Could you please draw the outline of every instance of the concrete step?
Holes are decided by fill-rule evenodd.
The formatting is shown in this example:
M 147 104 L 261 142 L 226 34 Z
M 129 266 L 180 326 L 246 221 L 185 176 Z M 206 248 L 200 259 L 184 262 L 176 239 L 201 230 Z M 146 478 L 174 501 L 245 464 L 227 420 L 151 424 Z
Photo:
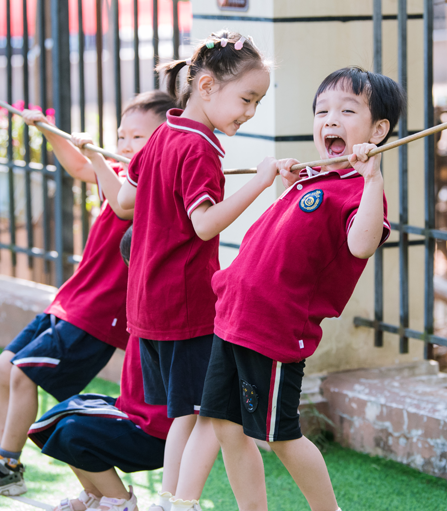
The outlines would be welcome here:
M 330 374 L 322 383 L 323 396 L 327 401 L 329 417 L 335 424 L 334 433 L 335 437 L 342 445 L 359 451 L 392 459 L 439 477 L 447 478 L 447 374 L 439 372 L 438 364 L 434 360 L 385 368 L 361 370 Z

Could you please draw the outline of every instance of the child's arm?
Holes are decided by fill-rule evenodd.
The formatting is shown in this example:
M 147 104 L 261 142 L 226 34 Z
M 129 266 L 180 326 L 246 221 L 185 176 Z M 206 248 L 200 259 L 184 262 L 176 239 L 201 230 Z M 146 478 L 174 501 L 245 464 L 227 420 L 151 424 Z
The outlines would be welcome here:
M 80 149 L 85 156 L 90 160 L 94 171 L 101 185 L 101 188 L 112 209 L 119 218 L 124 219 L 133 219 L 133 209 L 125 209 L 121 207 L 118 201 L 118 194 L 121 188 L 122 183 L 118 176 L 109 165 L 101 154 L 88 149 L 83 149 L 84 144 L 94 144 L 91 136 L 87 133 L 73 133 L 72 138 L 73 144 Z
M 45 130 L 34 124 L 36 122 L 41 122 L 50 124 L 47 118 L 39 110 L 24 110 L 22 114 L 26 124 L 34 126 L 42 132 L 50 143 L 57 158 L 66 171 L 74 178 L 83 181 L 96 184 L 96 176 L 91 161 L 87 158 L 69 141 L 60 136 Z
M 349 160 L 352 165 L 364 178 L 364 188 L 360 204 L 354 221 L 348 234 L 348 246 L 351 253 L 356 257 L 363 259 L 371 257 L 380 244 L 383 232 L 383 222 L 384 216 L 383 195 L 384 191 L 383 178 L 380 169 L 381 154 L 368 158 L 367 153 L 377 147 L 373 144 L 366 143 L 353 146 L 353 153 L 350 157 Z
M 136 194 L 137 188 L 133 186 L 126 180 L 122 185 L 119 191 L 118 196 L 118 202 L 121 207 L 125 210 L 134 209 L 135 205 Z
M 272 157 L 267 157 L 257 168 L 257 174 L 252 180 L 228 198 L 219 203 L 212 205 L 210 201 L 206 201 L 195 209 L 191 215 L 191 220 L 196 234 L 204 241 L 210 240 L 235 221 L 247 207 L 267 188 L 272 184 L 277 174 L 277 160 Z

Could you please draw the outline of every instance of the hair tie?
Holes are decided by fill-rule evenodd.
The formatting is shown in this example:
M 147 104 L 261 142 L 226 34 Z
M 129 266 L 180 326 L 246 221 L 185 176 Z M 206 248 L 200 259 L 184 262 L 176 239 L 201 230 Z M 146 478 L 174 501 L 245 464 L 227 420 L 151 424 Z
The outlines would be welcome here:
M 213 41 L 211 40 L 209 41 L 208 41 L 205 43 L 207 48 L 210 49 L 214 48 L 214 46 L 215 46 Z
M 246 40 L 246 38 L 242 36 L 235 44 L 234 46 L 235 50 L 241 50 L 243 48 L 243 44 Z
M 191 57 L 189 57 L 189 58 L 185 60 L 185 64 L 188 66 L 191 66 Z
M 225 38 L 222 38 L 220 42 L 221 47 L 226 47 L 226 46 L 228 42 L 229 41 Z

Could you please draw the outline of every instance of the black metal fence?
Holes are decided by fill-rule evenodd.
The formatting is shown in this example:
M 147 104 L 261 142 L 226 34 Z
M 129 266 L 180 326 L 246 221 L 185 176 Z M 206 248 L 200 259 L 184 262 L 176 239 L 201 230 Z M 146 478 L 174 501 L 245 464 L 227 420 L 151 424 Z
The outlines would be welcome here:
M 375 332 L 375 346 L 383 346 L 383 331 L 399 335 L 401 353 L 408 353 L 408 338 L 419 339 L 425 342 L 425 356 L 431 359 L 433 343 L 447 345 L 447 339 L 434 335 L 434 291 L 433 287 L 435 240 L 447 240 L 447 231 L 435 229 L 434 136 L 425 138 L 425 227 L 409 226 L 408 205 L 408 162 L 407 145 L 399 148 L 399 223 L 392 223 L 392 229 L 398 232 L 399 242 L 387 242 L 375 255 L 375 283 L 374 320 L 358 317 L 354 321 L 355 325 L 373 328 Z M 29 132 L 26 127 L 23 134 L 25 151 L 22 162 L 14 161 L 12 144 L 8 144 L 6 157 L 0 163 L 8 168 L 9 242 L 0 241 L 0 248 L 9 251 L 12 267 L 16 265 L 18 253 L 27 254 L 30 267 L 36 258 L 43 259 L 45 271 L 49 271 L 49 262 L 54 261 L 56 272 L 55 284 L 59 286 L 71 275 L 73 264 L 79 261 L 79 256 L 74 255 L 73 235 L 69 226 L 73 226 L 73 181 L 63 170 L 56 160 L 54 166 L 49 164 L 45 141 L 41 145 L 41 164 L 30 163 Z M 37 35 L 34 44 L 39 50 L 39 75 L 40 105 L 45 112 L 50 98 L 55 110 L 57 126 L 66 132 L 71 132 L 71 112 L 69 0 L 37 0 Z M 79 96 L 80 128 L 83 132 L 86 126 L 85 51 L 85 36 L 82 23 L 86 15 L 96 17 L 96 33 L 94 40 L 96 52 L 97 122 L 100 145 L 103 145 L 104 105 L 104 81 L 102 59 L 104 38 L 102 21 L 104 0 L 96 0 L 94 13 L 84 13 L 82 0 L 77 0 L 78 31 L 77 38 L 78 55 L 77 72 Z M 424 331 L 419 331 L 409 328 L 409 253 L 412 246 L 425 246 Z M 384 271 L 383 250 L 399 250 L 399 282 L 400 316 L 399 325 L 384 323 Z M 432 94 L 433 75 L 433 0 L 424 0 L 424 128 L 434 125 Z M 113 72 L 115 115 L 118 124 L 120 118 L 122 95 L 118 0 L 110 0 L 113 48 Z M 407 89 L 407 20 L 418 16 L 407 14 L 407 0 L 398 0 L 398 80 Z M 42 174 L 43 234 L 43 247 L 37 248 L 33 235 L 31 178 L 32 173 Z M 16 239 L 15 188 L 15 168 L 24 172 L 26 244 L 18 244 Z M 13 94 L 12 69 L 13 49 L 11 33 L 11 0 L 6 0 L 6 12 L 0 15 L 6 17 L 6 100 L 11 104 Z M 382 0 L 373 0 L 374 65 L 376 73 L 382 71 L 382 20 L 388 18 L 382 15 Z M 133 91 L 140 92 L 141 71 L 139 54 L 140 46 L 138 26 L 138 0 L 133 0 Z M 28 73 L 29 43 L 27 15 L 27 0 L 22 0 L 23 18 L 23 41 L 21 52 L 23 59 L 23 98 L 26 106 L 29 102 L 29 78 Z M 153 0 L 152 46 L 153 50 L 152 71 L 159 58 L 158 0 Z M 178 0 L 173 0 L 173 57 L 178 58 L 180 39 L 178 16 Z M 86 187 L 83 183 L 81 191 L 81 227 L 83 244 L 87 238 L 89 225 L 86 203 Z M 407 135 L 407 119 L 404 115 L 399 125 L 399 138 Z M 54 204 L 49 201 L 48 186 L 50 181 L 56 182 Z M 11 116 L 9 114 L 8 141 L 13 139 Z M 159 85 L 158 75 L 153 71 L 153 88 Z M 47 82 L 49 59 L 51 59 L 51 83 Z M 409 240 L 409 234 L 418 235 L 419 239 Z M 54 219 L 54 237 L 50 227 Z M 222 244 L 234 248 L 238 245 Z M 48 88 L 53 91 L 48 98 Z
M 107 41 L 112 45 L 114 102 L 117 127 L 121 116 L 122 100 L 120 18 L 119 0 L 95 0 L 93 12 L 85 12 L 83 0 L 77 0 L 77 34 L 70 33 L 69 0 L 37 0 L 35 34 L 32 39 L 29 35 L 28 13 L 31 0 L 21 0 L 22 27 L 21 50 L 20 54 L 23 60 L 21 79 L 23 101 L 26 108 L 30 103 L 30 85 L 29 62 L 31 57 L 37 57 L 36 76 L 36 87 L 39 91 L 35 100 L 45 113 L 50 105 L 54 108 L 56 125 L 67 133 L 72 131 L 71 111 L 72 107 L 72 91 L 75 87 L 78 92 L 77 102 L 80 116 L 79 130 L 86 131 L 86 80 L 85 43 L 95 47 L 96 53 L 97 124 L 98 142 L 102 146 L 104 142 L 104 87 L 109 85 L 110 78 L 103 75 L 103 58 L 105 35 L 103 31 L 104 7 L 107 11 L 109 27 Z M 30 144 L 30 131 L 27 126 L 23 126 L 23 154 L 20 162 L 13 154 L 13 128 L 12 115 L 8 114 L 6 158 L 0 158 L 0 166 L 7 169 L 7 191 L 8 219 L 2 225 L 3 231 L 9 231 L 9 240 L 0 237 L 0 255 L 5 248 L 9 255 L 13 274 L 17 264 L 17 254 L 28 255 L 28 265 L 31 269 L 38 258 L 43 260 L 44 273 L 49 273 L 52 266 L 54 275 L 53 283 L 59 286 L 73 273 L 73 264 L 80 262 L 80 255 L 75 255 L 73 234 L 74 208 L 73 179 L 65 172 L 56 159 L 50 161 L 46 143 L 43 138 L 40 148 L 40 164 L 31 161 Z M 13 63 L 18 54 L 17 38 L 12 35 L 12 9 L 18 10 L 20 1 L 4 0 L 5 11 L 0 14 L 6 21 L 6 35 L 3 46 L 6 65 L 6 101 L 11 104 L 18 85 L 13 82 Z M 139 93 L 141 88 L 141 69 L 138 0 L 133 0 L 133 93 Z M 152 38 L 153 56 L 144 73 L 152 75 L 152 88 L 158 88 L 159 80 L 154 68 L 159 59 L 159 0 L 152 0 Z M 33 226 L 33 200 L 36 201 L 36 194 L 32 192 L 32 174 L 41 174 L 42 239 L 36 244 Z M 27 236 L 20 244 L 17 240 L 16 201 L 15 190 L 19 172 L 24 181 L 24 230 Z M 80 186 L 80 222 L 82 234 L 81 250 L 87 239 L 89 228 L 89 215 L 87 205 L 87 187 L 83 182 Z M 172 29 L 173 52 L 170 57 L 178 58 L 181 35 L 179 29 L 178 0 L 173 0 Z M 84 28 L 85 17 L 96 18 L 96 32 L 94 36 L 85 37 Z M 73 84 L 72 46 L 76 46 L 78 58 L 76 66 L 77 84 Z M 53 200 L 49 192 L 50 182 L 55 183 Z M 34 48 L 31 55 L 30 44 Z
M 447 339 L 434 335 L 434 257 L 436 240 L 447 240 L 447 231 L 435 229 L 435 185 L 434 136 L 425 138 L 424 177 L 425 227 L 419 227 L 408 224 L 408 149 L 406 145 L 399 148 L 399 222 L 391 224 L 392 229 L 399 233 L 399 242 L 387 242 L 375 255 L 375 283 L 374 320 L 358 317 L 354 319 L 355 325 L 375 328 L 375 346 L 379 347 L 383 346 L 383 331 L 399 335 L 399 353 L 408 353 L 408 338 L 418 339 L 425 342 L 425 358 L 433 358 L 433 344 L 437 344 L 447 346 Z M 424 326 L 424 331 L 419 331 L 409 328 L 409 251 L 411 246 L 424 245 L 425 249 Z M 399 283 L 400 317 L 399 326 L 383 322 L 384 303 L 383 298 L 383 251 L 397 248 L 399 252 Z M 434 115 L 432 91 L 433 87 L 433 0 L 424 0 L 423 24 L 424 30 L 424 128 L 434 125 Z M 398 0 L 398 78 L 401 85 L 407 90 L 407 0 Z M 382 25 L 381 0 L 374 0 L 374 63 L 376 72 L 381 72 L 382 64 Z M 407 136 L 407 118 L 405 114 L 399 124 L 399 137 Z M 419 239 L 409 241 L 409 234 L 419 235 Z

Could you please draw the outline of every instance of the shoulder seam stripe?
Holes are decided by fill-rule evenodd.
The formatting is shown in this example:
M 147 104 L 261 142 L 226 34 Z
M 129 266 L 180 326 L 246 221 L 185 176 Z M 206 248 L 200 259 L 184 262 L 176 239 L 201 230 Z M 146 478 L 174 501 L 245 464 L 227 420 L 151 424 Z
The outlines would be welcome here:
M 208 136 L 204 133 L 199 130 L 183 126 L 180 126 L 173 124 L 168 120 L 169 121 L 166 121 L 169 127 L 180 130 L 189 131 L 198 134 L 204 138 L 217 150 L 219 154 L 224 158 L 225 154 Z

